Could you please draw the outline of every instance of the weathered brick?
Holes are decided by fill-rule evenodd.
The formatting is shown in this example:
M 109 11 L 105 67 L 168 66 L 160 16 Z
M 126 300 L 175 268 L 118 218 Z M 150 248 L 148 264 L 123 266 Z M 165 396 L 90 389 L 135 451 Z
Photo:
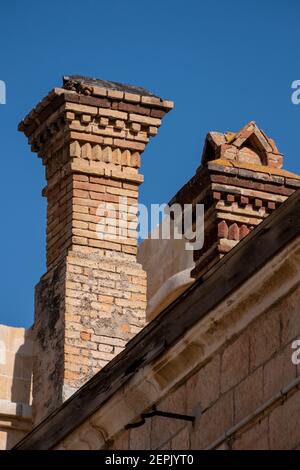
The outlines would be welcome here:
M 93 94 L 97 96 L 106 96 L 107 94 L 107 89 L 103 87 L 100 87 L 96 86 L 94 87 L 93 88 Z
M 91 353 L 92 357 L 96 359 L 100 359 L 109 361 L 113 359 L 115 354 L 106 352 L 99 350 L 96 351 L 92 351 Z
M 86 106 L 79 104 L 67 102 L 64 106 L 66 110 L 69 110 L 74 111 L 77 113 L 95 115 L 98 113 L 98 109 L 96 107 L 92 106 Z
M 113 347 L 113 346 L 102 344 L 98 344 L 98 351 L 105 352 L 113 354 L 116 352 Z M 119 348 L 122 350 L 123 350 L 123 348 Z
M 80 334 L 80 338 L 85 341 L 90 341 L 91 337 L 91 333 L 88 333 L 84 331 L 83 330 Z
M 163 100 L 163 103 L 162 103 L 164 107 L 168 109 L 172 109 L 174 106 L 174 102 L 170 100 Z
M 118 109 L 123 111 L 140 114 L 142 115 L 146 115 L 146 116 L 150 115 L 150 109 L 143 106 L 138 105 L 134 104 L 130 104 L 121 102 L 118 105 Z
M 123 140 L 115 138 L 113 142 L 115 146 L 121 148 L 130 149 L 138 151 L 143 151 L 145 148 L 145 144 L 138 142 L 134 142 L 129 140 L 123 139 Z
M 141 98 L 141 102 L 145 104 L 156 106 L 161 106 L 163 101 L 162 99 L 154 96 L 142 96 Z
M 141 96 L 137 94 L 125 92 L 124 97 L 125 101 L 132 102 L 140 102 Z
M 119 111 L 112 110 L 104 108 L 99 108 L 99 115 L 102 116 L 116 119 L 125 120 L 127 119 L 127 113 L 126 113 Z
M 166 112 L 160 109 L 152 109 L 151 112 L 151 117 L 160 118 L 160 119 L 164 117 L 165 113 Z
M 110 89 L 107 90 L 107 95 L 109 98 L 118 99 L 123 99 L 124 95 L 124 92 L 122 91 Z
M 114 337 L 97 335 L 92 335 L 92 336 L 91 340 L 96 343 L 106 344 L 114 346 L 124 347 L 125 343 L 126 342 L 122 339 Z

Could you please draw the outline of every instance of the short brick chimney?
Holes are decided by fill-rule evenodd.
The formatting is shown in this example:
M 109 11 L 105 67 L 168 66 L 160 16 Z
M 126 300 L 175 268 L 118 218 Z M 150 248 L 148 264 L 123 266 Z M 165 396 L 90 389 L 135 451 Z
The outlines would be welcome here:
M 256 226 L 294 192 L 300 185 L 299 176 L 282 169 L 283 157 L 278 150 L 273 140 L 269 137 L 252 121 L 238 132 L 209 132 L 206 138 L 202 158 L 202 162 L 195 175 L 176 195 L 169 203 L 192 204 L 204 204 L 205 217 L 204 228 L 204 245 L 202 249 L 194 252 L 195 267 L 192 271 L 192 277 L 200 277 L 214 265 Z
M 155 136 L 162 118 L 174 105 L 171 101 L 163 100 L 140 88 L 105 81 L 73 76 L 64 78 L 63 88 L 53 89 L 19 125 L 19 130 L 25 133 L 33 150 L 41 157 L 46 169 L 47 186 L 43 192 L 47 199 L 47 271 L 36 288 L 35 317 L 34 328 L 36 349 L 33 379 L 33 413 L 35 425 L 57 407 L 123 349 L 127 342 L 145 325 L 146 293 L 146 274 L 136 260 L 137 246 L 137 218 L 138 188 L 144 177 L 139 173 L 140 157 L 151 136 Z M 113 232 L 117 229 L 124 228 L 125 223 L 126 235 Z M 116 212 L 110 215 L 111 206 L 116 207 Z

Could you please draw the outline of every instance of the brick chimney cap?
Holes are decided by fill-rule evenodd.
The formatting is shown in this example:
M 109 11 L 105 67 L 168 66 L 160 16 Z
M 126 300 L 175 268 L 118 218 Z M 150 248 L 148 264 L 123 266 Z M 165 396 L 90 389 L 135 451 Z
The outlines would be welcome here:
M 273 139 L 267 136 L 263 130 L 258 127 L 255 121 L 249 121 L 242 129 L 237 132 L 227 132 L 223 133 L 217 132 L 209 132 L 206 137 L 202 157 L 202 164 L 215 160 L 220 159 L 238 162 L 242 162 L 275 168 L 282 168 L 283 156 L 279 151 Z
M 132 85 L 124 84 L 117 82 L 110 81 L 77 75 L 73 75 L 69 76 L 63 76 L 63 88 L 78 91 L 81 85 L 102 87 L 106 89 L 126 92 L 136 94 L 143 96 L 147 96 L 159 98 L 157 95 L 155 95 L 144 88 Z
M 25 133 L 28 138 L 37 128 L 37 127 L 66 102 L 69 101 L 86 105 L 101 106 L 104 98 L 111 103 L 115 101 L 123 101 L 126 103 L 132 103 L 131 108 L 137 106 L 138 108 L 133 111 L 139 114 L 139 106 L 153 109 L 159 119 L 174 107 L 173 101 L 161 98 L 140 87 L 75 75 L 63 77 L 63 88 L 55 88 L 48 93 L 19 124 L 18 130 Z

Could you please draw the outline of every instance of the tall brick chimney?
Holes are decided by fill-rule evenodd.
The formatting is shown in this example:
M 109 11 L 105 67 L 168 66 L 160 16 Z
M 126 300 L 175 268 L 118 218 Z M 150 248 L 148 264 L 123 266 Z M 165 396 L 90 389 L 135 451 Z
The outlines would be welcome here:
M 47 271 L 36 288 L 34 332 L 36 341 L 35 360 L 33 378 L 33 417 L 36 424 L 57 407 L 124 348 L 125 344 L 145 325 L 146 293 L 146 274 L 136 260 L 137 246 L 137 216 L 138 188 L 144 177 L 139 173 L 140 157 L 151 136 L 155 136 L 162 118 L 173 106 L 172 102 L 158 98 L 141 88 L 76 76 L 64 78 L 63 88 L 53 89 L 19 125 L 19 130 L 25 133 L 33 150 L 41 157 L 46 169 L 47 186 L 42 193 L 47 199 Z M 126 218 L 130 224 L 125 237 L 120 234 L 116 240 L 111 231 L 115 223 L 105 205 L 112 204 L 117 208 L 117 228 L 122 227 Z M 120 197 L 127 197 L 128 206 L 120 202 Z

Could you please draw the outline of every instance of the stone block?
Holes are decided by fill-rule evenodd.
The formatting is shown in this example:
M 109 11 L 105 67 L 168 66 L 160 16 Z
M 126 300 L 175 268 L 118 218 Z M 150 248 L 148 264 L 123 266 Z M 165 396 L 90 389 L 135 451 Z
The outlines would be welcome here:
M 171 443 L 171 449 L 174 450 L 189 450 L 190 446 L 190 436 L 189 427 L 186 427 L 180 431 L 176 436 L 172 438 Z
M 221 437 L 225 431 L 232 427 L 234 418 L 233 405 L 233 395 L 232 391 L 230 391 L 224 395 L 211 407 L 197 419 L 195 424 L 192 429 L 191 434 L 190 450 L 196 450 L 204 449 L 214 443 L 217 439 Z
M 243 334 L 236 340 L 225 349 L 221 360 L 221 392 L 224 393 L 225 392 L 240 382 L 248 375 L 249 371 L 249 339 L 247 334 Z
M 178 420 L 170 420 L 166 418 L 160 417 L 152 417 L 151 440 L 151 449 L 155 449 L 159 448 L 166 442 L 172 438 L 179 430 L 185 426 L 185 422 Z M 181 414 L 186 414 L 186 402 L 187 398 L 185 386 L 182 386 L 170 394 L 158 404 L 157 408 L 163 411 L 168 411 Z
M 289 396 L 287 400 L 277 406 L 272 412 L 269 417 L 270 450 L 287 450 L 292 449 L 298 445 L 300 441 L 300 428 L 299 424 L 300 406 L 300 393 L 298 389 L 293 395 Z
M 253 370 L 265 362 L 280 349 L 280 322 L 278 313 L 270 312 L 266 313 L 257 321 L 249 327 L 250 349 L 250 369 Z
M 194 411 L 197 408 L 204 410 L 217 400 L 220 394 L 220 356 L 216 356 L 196 373 L 188 379 L 186 384 L 187 406 L 187 412 L 192 415 Z
M 280 351 L 269 361 L 265 364 L 263 372 L 264 372 L 264 399 L 267 400 L 271 398 L 278 393 L 285 387 L 289 385 L 297 376 L 297 366 L 292 363 L 292 355 L 293 351 L 289 343 L 284 349 Z
M 255 423 L 249 428 L 243 432 L 234 437 L 234 440 L 232 446 L 233 450 L 269 450 L 268 435 L 268 420 L 267 418 Z
M 235 418 L 235 422 L 237 423 L 249 415 L 257 409 L 263 402 L 263 369 L 264 368 L 260 367 L 239 384 L 234 390 Z

